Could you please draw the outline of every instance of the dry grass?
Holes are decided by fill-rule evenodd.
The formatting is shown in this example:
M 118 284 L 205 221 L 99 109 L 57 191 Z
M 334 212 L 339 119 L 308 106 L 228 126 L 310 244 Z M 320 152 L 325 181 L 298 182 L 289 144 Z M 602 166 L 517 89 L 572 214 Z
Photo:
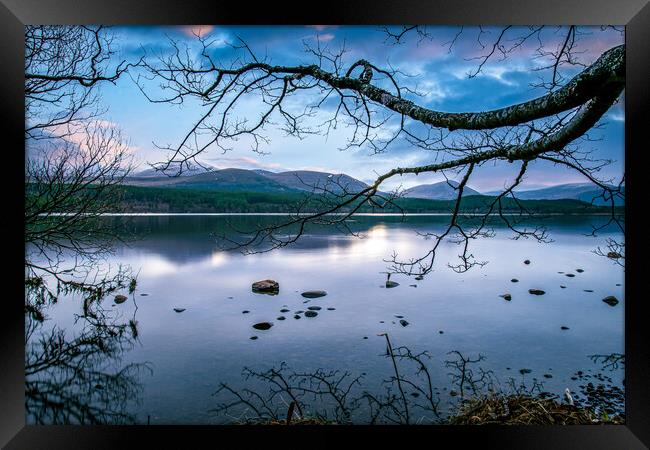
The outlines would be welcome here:
M 336 423 L 320 419 L 308 418 L 302 419 L 292 419 L 289 425 L 336 425 Z M 270 419 L 266 420 L 249 420 L 239 424 L 246 425 L 287 425 L 286 420 L 275 420 Z
M 492 395 L 466 401 L 456 416 L 451 417 L 448 423 L 456 425 L 485 425 L 489 424 L 512 425 L 548 425 L 609 424 L 622 424 L 623 420 L 616 416 L 612 417 L 599 417 L 590 410 L 568 405 L 561 404 L 554 400 L 524 395 Z

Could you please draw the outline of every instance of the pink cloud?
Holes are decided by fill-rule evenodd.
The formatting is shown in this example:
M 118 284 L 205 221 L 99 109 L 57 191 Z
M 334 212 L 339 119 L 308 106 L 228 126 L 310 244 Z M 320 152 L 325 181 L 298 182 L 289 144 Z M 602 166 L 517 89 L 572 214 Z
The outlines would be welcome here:
M 334 28 L 337 26 L 335 25 L 307 25 L 308 28 L 313 28 L 315 29 L 319 32 L 321 32 L 329 28 Z
M 182 32 L 188 36 L 192 37 L 197 36 L 205 36 L 211 32 L 215 29 L 215 25 L 191 25 L 189 26 L 184 26 L 180 27 Z

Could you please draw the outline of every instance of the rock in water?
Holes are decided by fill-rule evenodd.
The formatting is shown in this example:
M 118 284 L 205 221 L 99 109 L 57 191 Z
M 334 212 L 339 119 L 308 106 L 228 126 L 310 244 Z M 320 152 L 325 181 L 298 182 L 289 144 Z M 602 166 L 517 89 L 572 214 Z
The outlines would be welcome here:
M 268 280 L 263 280 L 252 283 L 252 291 L 255 293 L 261 293 L 271 295 L 277 295 L 279 292 L 279 283 L 270 279 L 266 279 Z
M 309 309 L 307 310 L 318 311 L 322 309 L 320 306 L 311 306 L 307 308 Z
M 623 256 L 619 253 L 614 251 L 611 251 L 607 253 L 607 257 L 613 259 L 618 259 L 622 257 Z
M 388 280 L 390 281 L 386 281 L 385 287 L 388 288 L 393 288 L 400 285 L 398 284 L 400 283 L 394 282 L 396 281 L 392 281 Z
M 565 326 L 561 326 L 561 330 L 569 330 L 569 327 Z
M 285 317 L 284 316 L 281 316 L 277 317 L 277 320 L 285 320 Z
M 120 304 L 124 302 L 128 299 L 128 297 L 124 295 L 116 295 L 114 299 L 114 301 L 116 304 Z
M 424 279 L 423 275 L 419 275 L 415 277 L 415 281 L 416 280 L 420 281 Z
M 270 329 L 273 325 L 272 323 L 268 322 L 261 322 L 253 325 L 253 329 L 254 328 L 258 330 L 266 330 Z
M 584 271 L 583 269 L 576 269 L 576 272 L 581 273 L 585 272 Z
M 178 313 L 180 313 L 186 310 L 185 308 L 173 308 L 174 311 Z
M 566 273 L 568 274 L 565 274 L 565 276 L 570 277 L 575 277 L 575 274 L 570 273 Z
M 529 289 L 529 293 L 535 295 L 544 295 L 545 293 L 545 291 L 538 289 Z
M 410 324 L 409 323 L 409 322 L 403 319 L 402 319 L 399 321 L 402 326 L 405 327 Z
M 529 261 L 528 259 L 524 261 L 524 264 L 529 265 L 530 263 L 530 259 Z
M 301 294 L 303 297 L 308 298 L 317 298 L 322 297 L 327 295 L 327 292 L 322 290 L 313 290 L 309 291 L 306 291 Z
M 522 375 L 531 373 L 533 371 L 530 369 L 524 368 L 519 370 L 520 374 L 522 374 Z
M 319 314 L 315 311 L 309 310 L 304 313 L 305 317 L 315 317 Z
M 616 306 L 619 302 L 617 298 L 613 296 L 608 296 L 601 300 L 604 302 L 613 307 L 614 306 Z
M 519 280 L 515 278 L 511 279 L 511 283 L 512 282 L 514 283 L 519 282 Z
M 511 294 L 507 293 L 499 296 L 501 297 L 508 301 L 511 301 Z

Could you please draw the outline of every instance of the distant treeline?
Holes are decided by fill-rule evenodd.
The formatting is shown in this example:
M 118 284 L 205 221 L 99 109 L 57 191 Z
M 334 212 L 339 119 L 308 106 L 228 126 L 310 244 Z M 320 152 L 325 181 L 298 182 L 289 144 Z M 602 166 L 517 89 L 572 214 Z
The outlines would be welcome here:
M 122 202 L 118 211 L 138 213 L 152 212 L 163 213 L 287 213 L 296 212 L 298 204 L 302 205 L 301 212 L 311 212 L 323 209 L 323 202 L 328 200 L 322 196 L 299 192 L 285 193 L 237 192 L 223 192 L 211 190 L 197 190 L 151 187 L 120 186 Z M 594 206 L 578 200 L 523 200 L 518 203 L 510 198 L 503 198 L 502 202 L 503 212 L 519 212 L 521 205 L 532 212 L 561 214 L 566 213 L 574 213 L 591 214 L 612 212 L 609 207 Z M 433 200 L 410 198 L 402 198 L 394 201 L 400 207 L 390 206 L 382 208 L 365 204 L 358 212 L 373 213 L 397 213 L 401 211 L 409 213 L 450 213 L 454 206 L 454 200 Z M 476 195 L 463 198 L 460 209 L 466 213 L 479 213 L 487 211 L 488 206 L 494 197 Z

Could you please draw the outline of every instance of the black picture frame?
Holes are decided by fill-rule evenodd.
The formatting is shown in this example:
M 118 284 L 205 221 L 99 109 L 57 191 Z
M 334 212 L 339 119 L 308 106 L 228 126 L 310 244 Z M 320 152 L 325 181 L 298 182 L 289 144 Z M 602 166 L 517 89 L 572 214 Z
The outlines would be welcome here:
M 650 447 L 650 372 L 649 329 L 643 309 L 641 251 L 644 239 L 641 234 L 643 167 L 641 160 L 647 145 L 643 135 L 649 121 L 650 37 L 650 4 L 645 0 L 594 1 L 566 0 L 462 0 L 441 2 L 408 0 L 338 1 L 319 4 L 212 2 L 193 0 L 178 1 L 76 0 L 2 0 L 0 7 L 0 33 L 3 121 L 6 127 L 3 142 L 4 169 L 2 179 L 6 213 L 0 224 L 5 243 L 4 295 L 2 309 L 0 376 L 0 443 L 8 449 L 72 448 L 129 448 L 138 441 L 167 448 L 194 448 L 204 441 L 211 447 L 230 446 L 223 437 L 228 437 L 243 445 L 250 445 L 252 439 L 283 445 L 331 446 L 351 443 L 350 435 L 359 435 L 367 446 L 370 440 L 394 445 L 415 444 L 413 438 L 424 438 L 431 446 L 474 445 L 478 448 L 557 449 L 641 449 Z M 194 426 L 110 426 L 92 427 L 70 426 L 26 426 L 24 406 L 24 293 L 21 260 L 24 256 L 24 244 L 18 237 L 25 231 L 20 214 L 24 199 L 24 100 L 23 95 L 24 75 L 23 24 L 305 24 L 318 23 L 341 24 L 406 24 L 410 23 L 460 25 L 535 24 L 626 25 L 626 48 L 625 143 L 627 240 L 625 285 L 626 425 L 600 426 L 516 427 L 288 427 Z

